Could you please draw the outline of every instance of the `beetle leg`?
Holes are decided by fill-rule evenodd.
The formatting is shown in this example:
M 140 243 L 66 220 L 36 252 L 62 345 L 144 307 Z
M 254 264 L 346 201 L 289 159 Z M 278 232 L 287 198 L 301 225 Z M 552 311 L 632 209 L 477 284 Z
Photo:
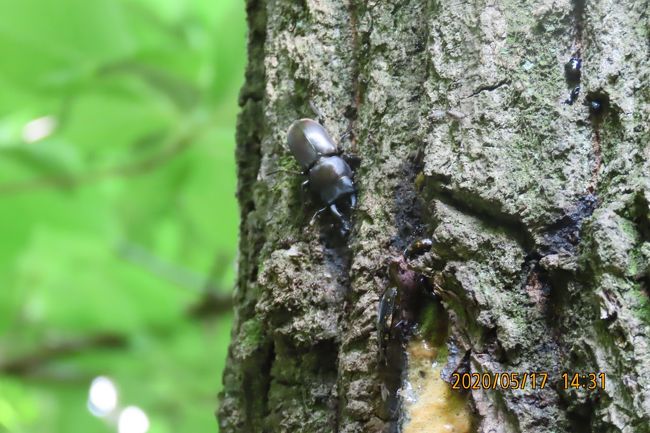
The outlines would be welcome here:
M 328 208 L 326 207 L 324 207 L 315 212 L 315 213 L 312 217 L 309 224 L 312 225 L 313 225 L 318 215 L 319 215 Z
M 339 143 L 341 143 L 345 140 L 349 138 L 352 134 L 352 128 L 350 127 L 342 134 L 341 135 L 339 139 Z
M 578 99 L 580 91 L 580 86 L 578 85 L 573 88 L 570 93 L 568 98 L 564 101 L 564 104 L 571 105 Z
M 301 187 L 305 192 L 309 187 L 309 179 L 308 179 L 301 183 Z M 322 209 L 321 210 L 322 212 Z
M 357 201 L 356 196 L 353 192 L 351 195 L 350 193 L 350 209 L 355 209 Z
M 332 203 L 329 207 L 332 213 L 340 222 L 342 226 L 342 231 L 346 234 L 349 230 L 349 224 L 345 217 L 343 215 L 338 209 L 335 203 Z

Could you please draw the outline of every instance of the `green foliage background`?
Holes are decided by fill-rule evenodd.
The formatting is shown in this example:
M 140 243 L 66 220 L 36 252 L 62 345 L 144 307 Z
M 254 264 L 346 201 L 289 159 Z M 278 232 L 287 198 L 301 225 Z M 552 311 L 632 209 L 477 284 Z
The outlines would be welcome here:
M 89 383 L 100 374 L 114 379 L 122 406 L 137 405 L 149 415 L 152 433 L 218 431 L 214 415 L 230 330 L 230 313 L 191 314 L 192 308 L 209 296 L 227 298 L 234 281 L 238 217 L 235 196 L 234 131 L 245 60 L 245 17 L 243 0 L 0 0 L 0 309 L 0 432 L 115 432 L 116 426 L 92 416 L 86 406 Z M 45 117 L 55 127 L 48 136 L 34 141 L 25 135 L 30 121 Z M 120 342 L 115 348 L 96 342 L 99 337 Z

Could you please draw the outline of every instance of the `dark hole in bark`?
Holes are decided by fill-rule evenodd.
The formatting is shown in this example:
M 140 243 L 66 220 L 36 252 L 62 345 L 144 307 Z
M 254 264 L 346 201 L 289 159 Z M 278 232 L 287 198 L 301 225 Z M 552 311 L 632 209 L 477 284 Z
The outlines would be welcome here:
M 585 104 L 588 106 L 590 119 L 594 122 L 599 123 L 603 120 L 610 109 L 610 103 L 609 96 L 606 92 L 600 91 L 592 91 L 587 94 L 585 100 Z
M 643 194 L 640 193 L 636 195 L 634 203 L 634 215 L 635 213 L 634 221 L 636 224 L 642 239 L 642 241 L 646 242 L 650 241 L 650 222 L 649 215 L 650 211 L 648 202 Z
M 635 198 L 634 202 L 633 211 L 634 215 L 633 220 L 637 227 L 641 238 L 641 243 L 646 242 L 650 242 L 650 220 L 649 216 L 650 212 L 650 207 L 648 202 L 642 193 L 638 193 Z M 650 265 L 641 262 L 641 269 L 635 278 L 646 295 L 650 296 Z
M 503 364 L 507 363 L 507 357 L 506 353 L 501 344 L 498 338 L 497 328 L 491 328 L 483 335 L 485 349 L 490 356 L 496 361 Z
M 592 427 L 594 415 L 594 403 L 590 400 L 588 400 L 581 404 L 573 406 L 567 413 L 567 417 L 571 426 L 571 431 L 574 433 L 593 433 Z
M 573 209 L 551 224 L 545 229 L 543 237 L 545 243 L 540 247 L 541 256 L 549 254 L 561 252 L 573 254 L 580 240 L 580 231 L 584 219 L 592 215 L 597 203 L 596 195 L 588 194 L 581 198 Z

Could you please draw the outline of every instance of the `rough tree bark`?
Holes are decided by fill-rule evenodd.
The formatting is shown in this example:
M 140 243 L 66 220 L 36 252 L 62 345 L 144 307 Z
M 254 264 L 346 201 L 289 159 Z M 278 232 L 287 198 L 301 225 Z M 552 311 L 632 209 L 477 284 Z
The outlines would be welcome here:
M 650 257 L 649 42 L 648 1 L 625 0 L 566 0 L 453 2 L 444 0 L 248 0 L 249 61 L 238 128 L 239 197 L 242 220 L 235 320 L 219 415 L 221 432 L 347 432 L 413 431 L 542 432 L 650 432 L 649 261 Z M 438 426 L 435 415 L 424 430 L 408 425 L 408 418 L 421 416 L 404 404 L 399 418 L 386 407 L 386 393 L 375 328 L 378 298 L 390 283 L 386 265 L 414 239 L 431 236 L 434 247 L 412 266 L 429 279 L 440 299 L 437 320 L 445 317 L 444 343 L 437 354 L 444 375 L 463 366 L 471 372 L 549 372 L 546 388 L 457 391 L 471 416 L 470 424 Z M 340 146 L 363 159 L 354 176 L 360 197 L 350 237 L 343 242 L 334 238 L 327 217 L 311 227 L 308 222 L 317 205 L 305 200 L 300 188 L 301 177 L 287 171 L 299 169 L 286 148 L 286 129 L 295 118 L 311 117 L 310 100 L 325 114 L 325 126 L 335 138 L 350 128 L 353 135 Z M 561 372 L 605 372 L 605 390 L 562 389 Z M 580 98 L 572 105 L 564 103 L 572 87 L 565 78 L 564 65 L 575 54 L 583 58 Z M 602 113 L 590 112 L 589 101 L 602 102 Z M 413 358 L 401 376 L 406 380 Z

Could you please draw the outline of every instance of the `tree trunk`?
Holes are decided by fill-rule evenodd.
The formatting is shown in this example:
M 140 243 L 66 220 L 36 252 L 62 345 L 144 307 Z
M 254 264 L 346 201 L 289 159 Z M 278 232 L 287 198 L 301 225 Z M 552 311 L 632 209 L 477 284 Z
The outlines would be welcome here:
M 503 1 L 351 0 L 347 3 L 328 0 L 248 0 L 249 61 L 238 128 L 239 198 L 242 218 L 235 320 L 219 415 L 221 432 L 464 432 L 650 432 L 649 262 L 650 256 L 649 43 L 648 2 L 629 0 L 507 2 Z M 286 147 L 286 129 L 296 118 L 313 117 L 310 101 L 321 110 L 332 137 L 352 131 L 340 148 L 363 159 L 355 174 L 359 202 L 350 236 L 342 240 L 328 216 L 308 224 L 319 204 L 301 193 L 299 169 Z M 414 239 L 431 237 L 432 249 L 409 262 L 410 269 L 426 278 L 436 297 L 419 317 L 419 330 L 409 337 L 392 333 L 404 355 L 382 363 L 376 326 L 378 298 L 392 282 L 387 268 Z M 454 373 L 485 373 L 502 380 L 490 389 L 453 390 Z M 605 373 L 605 383 L 590 391 L 565 384 L 561 373 Z M 563 66 L 572 57 L 582 58 L 579 96 L 572 105 L 566 101 L 579 79 Z M 516 389 L 496 373 L 528 374 L 528 383 Z M 545 386 L 531 384 L 531 373 L 548 374 Z

